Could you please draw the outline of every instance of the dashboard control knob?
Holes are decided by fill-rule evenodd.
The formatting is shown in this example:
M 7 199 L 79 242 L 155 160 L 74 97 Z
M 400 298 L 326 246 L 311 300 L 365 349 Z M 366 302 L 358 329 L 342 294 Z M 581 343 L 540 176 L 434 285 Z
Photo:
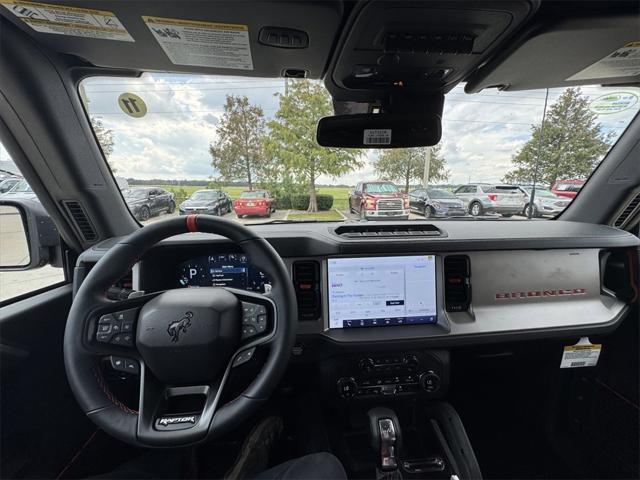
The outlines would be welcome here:
M 357 389 L 357 384 L 352 377 L 342 377 L 337 382 L 337 386 L 339 395 L 343 398 L 350 398 L 356 395 Z
M 367 373 L 371 372 L 374 370 L 375 364 L 374 360 L 371 358 L 364 358 L 359 361 L 359 367 L 362 372 Z
M 403 356 L 403 363 L 406 367 L 410 369 L 414 369 L 418 367 L 419 363 L 419 360 L 416 355 L 411 354 L 407 354 Z
M 430 372 L 423 373 L 420 377 L 419 381 L 421 388 L 425 391 L 429 393 L 433 393 L 439 390 L 441 382 L 440 378 L 434 371 L 428 371 Z

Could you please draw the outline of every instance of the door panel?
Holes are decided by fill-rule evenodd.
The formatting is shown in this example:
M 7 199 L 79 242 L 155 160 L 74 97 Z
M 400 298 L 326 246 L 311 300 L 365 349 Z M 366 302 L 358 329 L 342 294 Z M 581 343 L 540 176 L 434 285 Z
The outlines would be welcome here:
M 87 439 L 95 431 L 95 427 L 82 412 L 69 389 L 64 368 L 62 350 L 64 329 L 72 298 L 72 287 L 68 284 L 0 308 L 0 358 L 1 430 L 2 452 L 0 467 L 3 478 L 29 477 L 44 478 L 55 478 Z

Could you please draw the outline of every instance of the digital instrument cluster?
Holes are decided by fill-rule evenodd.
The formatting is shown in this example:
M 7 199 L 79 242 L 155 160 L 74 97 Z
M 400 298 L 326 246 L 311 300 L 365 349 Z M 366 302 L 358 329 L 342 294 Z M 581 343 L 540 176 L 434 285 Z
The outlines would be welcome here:
M 263 293 L 270 288 L 269 281 L 265 274 L 252 265 L 248 256 L 242 253 L 229 253 L 200 256 L 178 264 L 178 285 L 184 287 L 230 287 Z

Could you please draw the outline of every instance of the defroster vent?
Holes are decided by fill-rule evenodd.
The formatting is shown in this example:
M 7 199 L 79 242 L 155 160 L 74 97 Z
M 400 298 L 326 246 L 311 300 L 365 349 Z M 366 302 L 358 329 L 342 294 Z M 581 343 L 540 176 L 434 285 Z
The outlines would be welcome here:
M 97 234 L 92 224 L 80 203 L 76 201 L 64 201 L 63 203 L 68 213 L 71 217 L 79 233 L 85 241 L 90 242 L 97 240 Z
M 318 261 L 297 261 L 293 263 L 293 276 L 294 286 L 296 293 L 298 308 L 299 321 L 315 321 L 320 317 L 321 313 L 320 276 L 320 270 Z
M 447 312 L 455 312 L 466 311 L 469 309 L 471 301 L 471 285 L 470 280 L 471 274 L 469 257 L 455 254 L 455 256 L 445 256 L 444 263 L 445 297 L 445 307 Z

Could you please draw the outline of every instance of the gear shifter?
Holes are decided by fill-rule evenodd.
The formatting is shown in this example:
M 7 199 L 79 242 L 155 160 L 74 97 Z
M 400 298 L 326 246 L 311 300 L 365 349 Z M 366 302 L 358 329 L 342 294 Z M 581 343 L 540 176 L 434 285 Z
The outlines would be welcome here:
M 401 435 L 399 423 L 396 414 L 391 409 L 385 408 L 373 408 L 368 413 L 370 423 L 372 447 L 379 457 L 379 468 L 385 472 L 394 471 L 398 469 L 398 459 L 401 442 Z
M 393 470 L 397 469 L 398 464 L 396 456 L 396 440 L 397 440 L 395 428 L 393 421 L 389 418 L 383 418 L 378 420 L 378 423 L 380 435 L 380 464 L 382 470 Z

